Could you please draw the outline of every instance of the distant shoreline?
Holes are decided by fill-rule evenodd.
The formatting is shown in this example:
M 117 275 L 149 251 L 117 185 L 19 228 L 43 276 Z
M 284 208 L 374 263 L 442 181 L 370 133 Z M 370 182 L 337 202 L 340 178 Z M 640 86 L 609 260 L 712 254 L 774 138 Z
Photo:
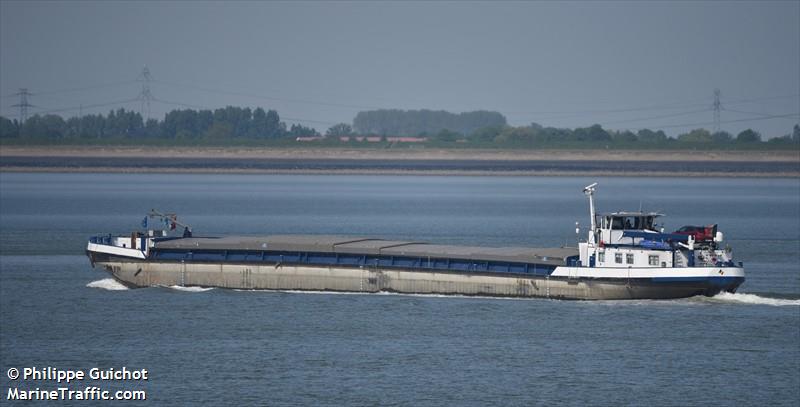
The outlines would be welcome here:
M 621 177 L 674 177 L 678 176 L 716 178 L 800 178 L 800 172 L 744 172 L 736 173 L 714 172 L 656 172 L 638 171 L 634 172 L 616 171 L 597 171 L 587 172 L 565 171 L 482 171 L 460 170 L 307 170 L 303 169 L 291 170 L 252 170 L 235 168 L 231 169 L 188 169 L 172 168 L 168 169 L 154 168 L 111 167 L 75 168 L 52 167 L 1 167 L 0 172 L 15 173 L 111 173 L 134 174 L 210 174 L 273 175 L 363 175 L 432 176 L 548 176 L 571 177 L 584 176 Z
M 235 158 L 249 159 L 266 158 L 285 158 L 308 159 L 322 158 L 363 159 L 476 160 L 573 160 L 618 161 L 638 160 L 647 161 L 685 161 L 704 160 L 754 162 L 776 161 L 800 163 L 800 150 L 737 151 L 646 150 L 512 150 L 476 149 L 436 149 L 422 148 L 418 149 L 280 148 L 212 147 L 185 147 L 71 146 L 1 146 L 0 157 L 43 156 L 60 157 L 150 157 Z
M 513 176 L 631 176 L 664 177 L 674 176 L 711 177 L 800 177 L 800 151 L 662 151 L 520 150 L 455 150 L 431 149 L 409 150 L 258 148 L 94 147 L 27 147 L 3 147 L 0 151 L 0 172 L 168 173 L 237 174 L 438 175 Z

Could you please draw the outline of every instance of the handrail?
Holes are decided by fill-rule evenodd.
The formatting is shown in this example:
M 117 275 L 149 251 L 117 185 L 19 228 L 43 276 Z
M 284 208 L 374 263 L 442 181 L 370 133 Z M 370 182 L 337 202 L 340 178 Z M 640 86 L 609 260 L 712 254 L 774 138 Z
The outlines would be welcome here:
M 150 213 L 148 213 L 148 217 L 153 218 L 160 218 L 161 220 L 165 220 L 179 226 L 186 228 L 190 232 L 192 231 L 192 227 L 189 225 L 181 222 L 177 220 L 177 214 L 171 213 L 166 214 L 159 211 L 155 209 L 151 209 Z

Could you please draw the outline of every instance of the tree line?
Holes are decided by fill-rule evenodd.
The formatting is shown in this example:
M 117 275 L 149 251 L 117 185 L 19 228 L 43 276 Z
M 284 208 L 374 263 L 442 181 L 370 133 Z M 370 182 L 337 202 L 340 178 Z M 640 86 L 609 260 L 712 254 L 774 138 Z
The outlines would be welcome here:
M 747 129 L 735 135 L 724 131 L 713 132 L 700 128 L 680 134 L 675 138 L 668 137 L 662 130 L 641 129 L 637 131 L 604 129 L 600 124 L 572 129 L 548 127 L 535 123 L 523 126 L 509 126 L 504 116 L 496 112 L 480 111 L 456 114 L 441 111 L 419 110 L 380 110 L 358 113 L 352 124 L 340 123 L 327 128 L 324 139 L 316 129 L 296 124 L 287 127 L 275 110 L 253 109 L 230 106 L 213 110 L 178 109 L 168 112 L 163 120 L 149 119 L 145 121 L 139 113 L 123 109 L 111 110 L 107 115 L 93 114 L 65 119 L 57 115 L 34 115 L 23 123 L 0 116 L 0 140 L 34 140 L 46 143 L 82 141 L 108 144 L 128 140 L 139 143 L 153 141 L 184 144 L 199 143 L 223 145 L 240 141 L 267 143 L 282 140 L 287 143 L 298 137 L 320 138 L 319 143 L 340 143 L 341 137 L 356 136 L 404 136 L 423 137 L 429 144 L 461 146 L 575 147 L 604 145 L 627 146 L 653 146 L 698 145 L 711 146 L 740 145 L 755 146 L 765 144 L 757 130 Z M 800 145 L 800 125 L 795 124 L 790 134 L 769 139 L 768 143 Z
M 254 109 L 229 106 L 213 110 L 197 110 L 187 109 L 173 110 L 167 113 L 163 120 L 150 119 L 144 120 L 138 112 L 123 109 L 111 110 L 107 115 L 93 114 L 65 119 L 58 115 L 49 114 L 32 116 L 23 123 L 0 116 L 0 138 L 5 139 L 15 138 L 56 140 L 85 139 L 105 140 L 122 139 L 159 139 L 189 141 L 200 140 L 219 142 L 235 139 L 273 139 L 302 136 L 316 136 L 320 133 L 315 129 L 296 124 L 288 128 L 275 110 Z
M 356 132 L 362 134 L 401 136 L 417 136 L 421 134 L 433 134 L 445 129 L 461 134 L 468 135 L 482 128 L 489 127 L 506 126 L 507 122 L 505 117 L 498 112 L 484 111 L 467 112 L 456 114 L 444 111 L 382 109 L 376 110 L 359 112 L 353 120 L 353 127 Z
M 763 141 L 760 133 L 752 129 L 746 129 L 735 135 L 725 131 L 712 132 L 702 128 L 696 129 L 680 134 L 675 138 L 668 137 L 662 130 L 641 129 L 635 132 L 628 130 L 608 130 L 597 124 L 587 127 L 580 127 L 575 129 L 546 127 L 536 123 L 530 125 L 517 127 L 489 127 L 480 129 L 465 138 L 475 142 L 542 145 L 564 143 L 616 144 L 616 145 L 636 143 L 640 144 L 661 145 L 675 143 L 721 145 L 734 143 L 739 144 L 755 144 Z M 770 138 L 769 143 L 800 143 L 800 125 L 795 124 L 791 133 L 780 137 Z M 448 133 L 447 138 L 453 138 Z

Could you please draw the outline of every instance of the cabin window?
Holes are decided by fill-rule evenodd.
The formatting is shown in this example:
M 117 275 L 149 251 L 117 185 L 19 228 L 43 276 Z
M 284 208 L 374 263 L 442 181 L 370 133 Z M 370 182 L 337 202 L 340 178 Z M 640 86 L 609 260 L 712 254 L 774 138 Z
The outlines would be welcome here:
M 622 254 L 620 253 L 615 253 L 615 262 L 619 264 L 623 263 L 622 262 Z
M 632 253 L 628 253 L 627 255 L 626 253 L 626 263 L 629 264 L 633 264 L 634 260 L 634 256 Z
M 602 226 L 604 229 L 609 227 L 613 230 L 634 230 L 653 229 L 654 221 L 654 216 L 621 216 L 619 217 L 607 217 L 603 218 Z
M 659 256 L 657 255 L 649 255 L 649 265 L 654 266 L 658 266 L 659 262 Z
M 598 262 L 600 263 L 604 263 L 605 261 L 605 259 L 604 252 L 598 252 Z

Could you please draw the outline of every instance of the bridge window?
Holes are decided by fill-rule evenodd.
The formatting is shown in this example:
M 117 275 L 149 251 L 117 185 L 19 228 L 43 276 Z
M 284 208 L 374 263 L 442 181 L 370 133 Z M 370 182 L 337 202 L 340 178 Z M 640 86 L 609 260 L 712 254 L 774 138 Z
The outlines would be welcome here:
M 649 255 L 648 257 L 650 266 L 658 266 L 659 262 L 659 256 L 657 255 Z
M 600 263 L 604 263 L 605 261 L 605 253 L 601 251 L 602 252 L 598 252 L 598 262 Z
M 615 263 L 621 264 L 622 262 L 622 254 L 620 253 L 615 253 Z
M 634 256 L 632 253 L 628 253 L 627 255 L 626 253 L 626 263 L 629 264 L 633 264 L 634 262 Z
M 624 229 L 634 229 L 637 222 L 637 218 L 633 217 L 626 217 L 625 220 Z
M 611 217 L 611 230 L 637 230 L 641 229 L 645 226 L 645 222 L 642 217 L 632 216 L 627 216 L 623 217 L 622 216 L 618 217 Z

